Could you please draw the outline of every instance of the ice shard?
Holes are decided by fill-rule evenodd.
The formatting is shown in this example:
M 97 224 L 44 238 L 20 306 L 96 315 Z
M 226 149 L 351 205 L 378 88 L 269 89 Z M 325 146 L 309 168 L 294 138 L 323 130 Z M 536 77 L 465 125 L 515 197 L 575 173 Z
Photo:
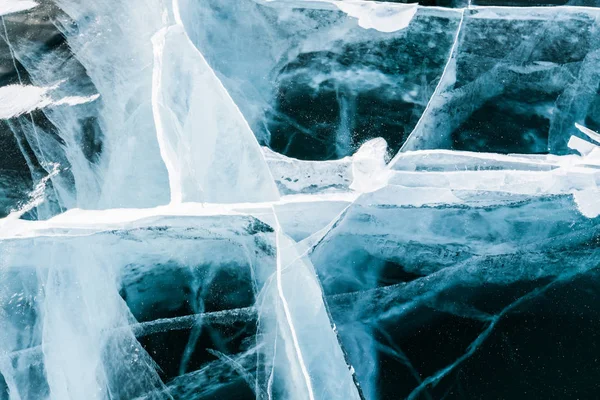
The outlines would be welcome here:
M 202 55 L 189 40 L 182 25 L 175 25 L 159 31 L 153 38 L 154 56 L 152 99 L 154 117 L 161 154 L 169 173 L 171 202 L 251 202 L 277 200 L 279 194 L 256 139 L 243 116 Z
M 355 386 L 351 369 L 347 364 L 322 299 L 321 288 L 311 264 L 303 254 L 299 254 L 295 242 L 284 235 L 278 227 L 277 232 L 277 268 L 274 285 L 277 291 L 276 309 L 277 319 L 277 330 L 273 354 L 275 365 L 269 376 L 268 386 L 275 381 L 284 386 L 288 393 L 283 395 L 287 398 L 313 399 L 337 397 L 349 399 L 359 399 L 359 389 Z

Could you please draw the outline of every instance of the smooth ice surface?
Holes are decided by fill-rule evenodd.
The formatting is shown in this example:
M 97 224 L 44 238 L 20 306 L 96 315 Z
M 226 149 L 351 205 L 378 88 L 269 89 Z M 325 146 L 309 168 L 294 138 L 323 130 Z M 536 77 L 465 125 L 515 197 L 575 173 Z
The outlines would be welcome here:
M 356 196 L 349 196 L 345 198 L 341 196 L 337 198 L 324 196 L 320 199 L 315 199 L 311 201 L 300 201 L 296 202 L 292 201 L 286 203 L 273 205 L 283 231 L 292 239 L 297 242 L 301 241 L 308 238 L 312 235 L 323 229 L 350 205 Z
M 464 11 L 463 21 L 456 33 L 456 42 L 443 79 L 443 84 L 430 99 L 428 109 L 404 146 L 408 150 L 442 148 L 462 150 L 533 153 L 546 153 L 563 154 L 568 151 L 567 142 L 576 131 L 574 123 L 596 125 L 597 75 L 595 71 L 597 63 L 596 28 L 598 8 L 572 7 L 544 7 L 524 8 L 502 7 L 475 7 Z
M 367 2 L 281 1 L 259 2 L 244 0 L 236 2 L 220 2 L 211 0 L 204 3 L 181 1 L 182 19 L 191 40 L 202 52 L 242 111 L 261 144 L 290 157 L 307 160 L 325 160 L 340 159 L 353 153 L 367 140 L 381 136 L 386 140 L 392 153 L 396 152 L 411 131 L 432 92 L 446 62 L 460 13 L 450 9 L 417 8 L 413 5 Z M 404 29 L 386 29 L 386 32 L 361 26 L 360 21 L 367 22 L 379 13 L 386 23 L 391 21 Z M 337 7 L 345 7 L 354 12 L 344 13 Z
M 600 152 L 598 85 L 598 7 L 506 7 L 519 1 L 424 1 L 421 5 L 389 2 L 316 0 L 92 1 L 59 0 L 52 2 L 7 1 L 0 10 L 0 400 L 141 399 L 422 399 L 555 397 L 592 399 L 598 392 L 597 333 L 600 326 L 599 292 Z
M 582 215 L 578 196 L 521 196 L 504 192 L 476 191 L 424 188 L 411 188 L 391 185 L 379 191 L 364 195 L 355 202 L 336 225 L 313 250 L 311 258 L 323 283 L 324 292 L 338 298 L 341 304 L 333 306 L 332 313 L 351 364 L 356 368 L 358 381 L 368 397 L 376 397 L 380 391 L 390 391 L 390 385 L 400 385 L 386 378 L 390 367 L 381 360 L 382 352 L 377 349 L 380 332 L 387 329 L 398 331 L 410 330 L 411 318 L 418 318 L 414 310 L 435 301 L 437 295 L 456 285 L 507 285 L 515 282 L 532 281 L 587 270 L 597 263 L 596 248 L 588 250 L 586 243 L 594 237 L 597 221 L 588 219 L 592 214 Z M 468 306 L 465 310 L 447 311 L 469 313 Z M 560 227 L 569 225 L 565 232 Z M 453 307 L 450 303 L 442 307 Z

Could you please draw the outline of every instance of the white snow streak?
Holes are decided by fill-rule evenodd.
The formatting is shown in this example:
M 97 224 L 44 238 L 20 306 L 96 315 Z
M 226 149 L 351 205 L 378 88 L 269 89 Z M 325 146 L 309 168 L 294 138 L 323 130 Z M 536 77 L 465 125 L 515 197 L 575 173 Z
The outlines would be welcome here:
M 39 87 L 28 85 L 15 85 L 0 87 L 0 119 L 6 119 L 19 116 L 23 114 L 48 105 L 53 101 L 47 96 L 48 88 Z
M 56 106 L 61 105 L 68 105 L 73 106 L 88 103 L 94 101 L 99 98 L 99 94 L 88 96 L 69 96 L 53 102 L 52 105 Z
M 77 105 L 87 103 L 96 100 L 99 96 L 98 94 L 86 97 L 80 96 L 70 96 L 55 100 L 48 94 L 57 86 L 47 87 L 40 87 L 29 85 L 14 84 L 0 87 L 0 119 L 6 119 L 13 118 L 32 111 L 49 106 L 70 105 Z

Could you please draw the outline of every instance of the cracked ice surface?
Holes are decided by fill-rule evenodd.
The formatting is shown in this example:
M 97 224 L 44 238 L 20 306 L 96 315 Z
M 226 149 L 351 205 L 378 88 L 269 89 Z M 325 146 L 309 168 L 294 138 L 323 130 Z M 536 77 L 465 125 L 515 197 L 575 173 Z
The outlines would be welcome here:
M 70 1 L 33 2 L 8 0 L 0 8 L 0 400 L 141 399 L 364 399 L 595 398 L 598 391 L 597 331 L 600 327 L 600 238 L 600 142 L 598 108 L 597 3 L 582 1 L 563 7 L 520 7 L 519 1 L 425 1 L 421 5 L 350 0 Z

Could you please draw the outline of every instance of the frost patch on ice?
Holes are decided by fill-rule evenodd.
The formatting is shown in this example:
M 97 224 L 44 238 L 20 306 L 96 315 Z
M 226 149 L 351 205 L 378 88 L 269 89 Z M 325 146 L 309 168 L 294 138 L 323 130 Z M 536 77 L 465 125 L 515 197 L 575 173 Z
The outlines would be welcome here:
M 579 211 L 585 216 L 589 218 L 594 218 L 600 216 L 600 190 L 596 188 L 591 188 L 583 190 L 573 192 L 573 196 L 576 203 Z
M 57 86 L 47 87 L 39 87 L 31 85 L 25 85 L 15 84 L 0 87 L 0 119 L 6 119 L 13 118 L 32 111 L 52 105 L 56 106 L 63 105 L 68 105 L 72 106 L 87 103 L 96 100 L 99 96 L 98 94 L 86 97 L 82 96 L 70 96 L 57 100 L 53 100 L 49 93 Z
M 47 96 L 48 88 L 39 87 L 28 85 L 14 85 L 0 87 L 0 118 L 5 119 L 17 117 L 23 114 L 45 106 L 51 103 L 51 99 Z
M 22 11 L 30 9 L 35 7 L 39 5 L 35 1 L 25 0 L 2 0 L 0 3 L 0 16 Z
M 354 1 L 338 1 L 333 3 L 343 12 L 350 16 L 358 19 L 359 26 L 366 29 L 374 29 L 383 32 L 388 33 L 400 30 L 406 28 L 412 20 L 418 9 L 418 4 L 395 4 L 374 2 Z
M 363 144 L 357 152 L 352 157 L 352 165 L 353 181 L 349 188 L 361 192 L 372 192 L 385 186 L 388 180 L 389 172 L 386 168 L 385 156 L 387 149 L 387 142 L 382 138 L 375 138 Z

